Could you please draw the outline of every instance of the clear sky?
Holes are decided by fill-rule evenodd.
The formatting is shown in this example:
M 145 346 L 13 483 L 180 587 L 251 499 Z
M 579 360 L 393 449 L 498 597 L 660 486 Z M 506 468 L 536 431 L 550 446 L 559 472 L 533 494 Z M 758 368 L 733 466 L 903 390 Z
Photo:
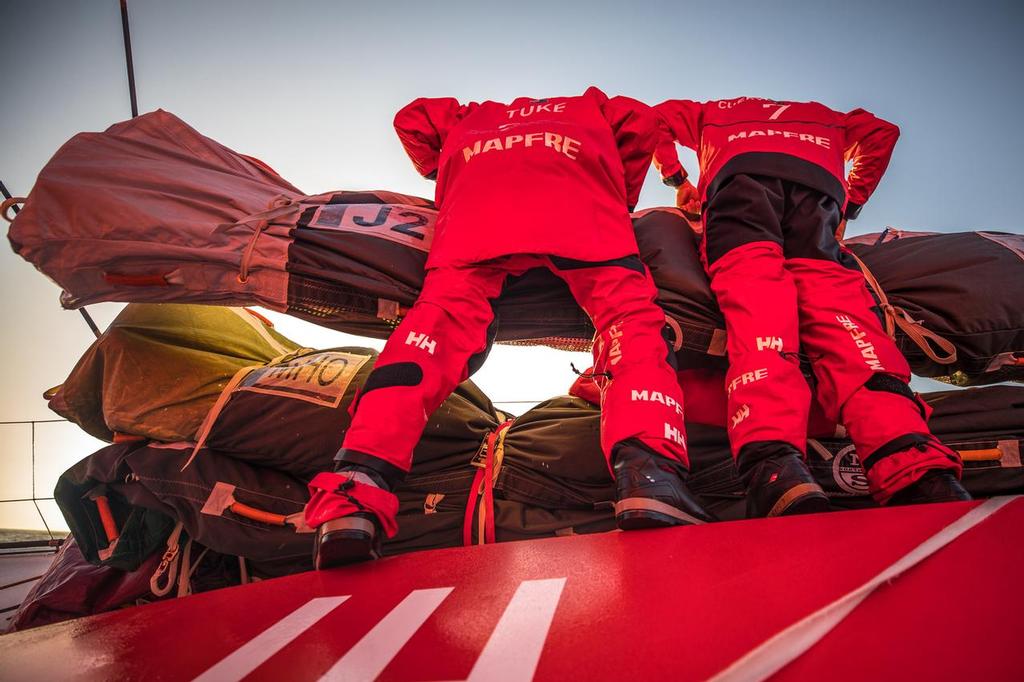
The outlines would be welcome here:
M 1022 73 L 1024 69 L 1024 2 L 777 1 L 687 2 L 293 2 L 129 0 L 140 111 L 165 108 L 229 147 L 262 158 L 305 192 L 383 188 L 430 197 L 434 188 L 411 167 L 390 125 L 395 111 L 416 96 L 451 96 L 472 100 L 581 93 L 589 84 L 654 103 L 670 98 L 706 99 L 746 95 L 825 102 L 837 109 L 866 108 L 902 126 L 902 135 L 887 176 L 849 233 L 873 232 L 889 224 L 907 229 L 1023 231 L 1020 207 L 1024 145 Z M 0 178 L 15 195 L 28 193 L 41 166 L 66 139 L 83 130 L 99 130 L 130 116 L 117 0 L 0 0 L 0 83 Z M 78 314 L 59 309 L 58 288 L 5 248 L 0 248 L 0 315 L 4 331 L 0 421 L 50 418 L 40 392 L 61 382 L 92 338 Z M 495 401 L 540 400 L 563 392 L 570 382 L 569 355 L 547 349 L 498 348 L 476 379 Z M 0 499 L 31 494 L 31 450 L 27 426 L 0 426 Z M 64 425 L 38 427 L 39 494 L 52 487 L 56 473 L 94 448 Z M 325 347 L 354 342 L 352 338 L 279 317 L 279 328 L 303 344 Z M 32 505 L 0 504 L 0 527 L 32 524 Z M 672 195 L 651 174 L 640 206 L 671 203 Z M 120 307 L 109 303 L 92 309 L 100 324 L 110 321 Z

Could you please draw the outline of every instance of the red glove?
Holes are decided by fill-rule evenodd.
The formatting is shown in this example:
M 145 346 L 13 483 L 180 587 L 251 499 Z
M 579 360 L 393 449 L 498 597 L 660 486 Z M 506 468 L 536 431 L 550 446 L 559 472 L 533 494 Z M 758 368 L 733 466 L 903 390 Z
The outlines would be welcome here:
M 700 212 L 700 200 L 698 192 L 695 186 L 687 181 L 677 187 L 676 194 L 676 206 L 689 216 L 699 216 Z

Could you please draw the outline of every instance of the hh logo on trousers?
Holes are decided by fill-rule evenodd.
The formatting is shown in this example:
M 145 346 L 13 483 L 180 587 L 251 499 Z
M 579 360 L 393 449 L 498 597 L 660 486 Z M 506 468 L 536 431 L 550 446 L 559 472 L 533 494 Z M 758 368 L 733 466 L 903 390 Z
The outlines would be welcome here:
M 684 434 L 682 430 L 667 423 L 664 423 L 664 438 L 677 444 L 678 445 L 685 447 L 686 443 Z
M 406 345 L 411 345 L 427 351 L 431 355 L 435 354 L 436 342 L 424 334 L 413 332 L 409 332 L 406 341 L 405 340 Z

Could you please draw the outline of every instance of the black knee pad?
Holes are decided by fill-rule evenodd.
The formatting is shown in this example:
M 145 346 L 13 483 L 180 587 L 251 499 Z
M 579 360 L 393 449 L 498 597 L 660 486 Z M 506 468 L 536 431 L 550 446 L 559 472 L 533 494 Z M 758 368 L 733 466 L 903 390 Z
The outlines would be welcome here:
M 400 386 L 417 386 L 423 381 L 423 370 L 418 364 L 411 362 L 402 362 L 373 368 L 359 392 L 356 399 L 351 408 L 353 415 L 358 408 L 358 404 L 366 394 L 376 389 Z

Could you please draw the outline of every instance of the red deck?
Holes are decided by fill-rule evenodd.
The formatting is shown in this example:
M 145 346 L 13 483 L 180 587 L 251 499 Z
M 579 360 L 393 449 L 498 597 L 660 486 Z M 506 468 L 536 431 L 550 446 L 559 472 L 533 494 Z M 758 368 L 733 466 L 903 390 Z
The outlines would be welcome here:
M 859 586 L 979 503 L 952 504 L 730 523 L 679 529 L 574 537 L 418 553 L 328 572 L 304 574 L 88 618 L 0 637 L 0 676 L 4 679 L 192 679 L 208 671 L 205 679 L 315 680 L 325 675 L 330 679 L 435 680 L 706 679 L 777 632 Z M 783 679 L 1020 679 L 1020 633 L 1024 627 L 1024 590 L 1020 577 L 1024 561 L 1024 500 L 1018 498 L 889 584 L 879 588 L 834 630 L 777 676 Z

